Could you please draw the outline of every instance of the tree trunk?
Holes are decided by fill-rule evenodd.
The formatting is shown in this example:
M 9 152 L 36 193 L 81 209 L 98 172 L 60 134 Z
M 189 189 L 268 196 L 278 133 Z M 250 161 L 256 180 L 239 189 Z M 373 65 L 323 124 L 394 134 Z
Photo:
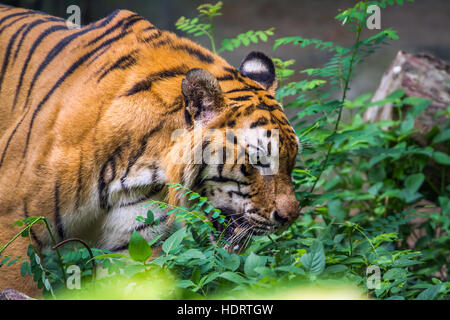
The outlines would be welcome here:
M 449 120 L 444 117 L 440 117 L 434 120 L 434 115 L 438 112 L 447 108 L 450 104 L 450 65 L 445 62 L 427 54 L 411 54 L 400 51 L 390 67 L 383 76 L 381 82 L 372 99 L 374 101 L 380 100 L 386 98 L 389 94 L 398 89 L 404 89 L 407 96 L 423 97 L 432 101 L 431 105 L 420 115 L 416 119 L 416 127 L 422 134 L 426 134 L 437 124 L 441 129 Z M 383 106 L 377 106 L 369 108 L 365 111 L 363 118 L 365 122 L 370 122 L 384 120 L 395 120 L 397 116 L 394 112 L 392 104 L 387 104 Z
M 448 116 L 434 117 L 439 111 L 446 110 L 450 103 L 450 65 L 445 62 L 427 54 L 411 54 L 400 51 L 397 55 L 392 64 L 383 76 L 379 86 L 374 95 L 371 101 L 378 101 L 385 98 L 394 91 L 398 89 L 404 89 L 407 97 L 420 97 L 431 100 L 431 104 L 419 115 L 415 119 L 415 123 L 414 128 L 418 131 L 411 136 L 421 147 L 425 147 L 430 144 L 426 136 L 435 125 L 441 129 L 449 122 Z M 364 112 L 363 119 L 366 122 L 372 122 L 384 120 L 398 120 L 398 115 L 393 107 L 392 103 L 381 106 L 376 106 L 369 108 Z M 434 161 L 430 159 L 423 172 L 434 185 L 441 186 L 444 178 L 444 185 L 450 184 L 450 171 Z M 435 151 L 450 153 L 445 142 L 434 146 Z M 403 106 L 402 115 L 407 113 L 403 111 L 408 111 L 409 106 Z M 429 200 L 436 201 L 435 197 L 428 197 Z M 436 193 L 431 190 L 430 194 Z

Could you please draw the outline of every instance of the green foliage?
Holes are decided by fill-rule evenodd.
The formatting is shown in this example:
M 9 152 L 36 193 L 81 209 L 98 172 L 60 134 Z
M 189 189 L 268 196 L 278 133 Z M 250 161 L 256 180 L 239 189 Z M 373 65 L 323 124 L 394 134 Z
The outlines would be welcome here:
M 222 6 L 222 2 L 220 1 L 214 5 L 210 4 L 204 4 L 197 7 L 197 11 L 200 12 L 198 16 L 192 19 L 185 18 L 184 16 L 180 17 L 176 24 L 177 29 L 181 30 L 196 37 L 204 35 L 210 39 L 213 52 L 216 53 L 216 49 L 214 35 L 213 18 L 221 15 L 220 10 Z M 206 21 L 202 22 L 199 21 Z
M 226 51 L 232 51 L 240 47 L 241 45 L 248 46 L 252 43 L 255 44 L 259 43 L 260 40 L 264 42 L 268 42 L 268 37 L 274 35 L 274 28 L 270 28 L 266 30 L 260 30 L 256 31 L 250 30 L 248 32 L 239 34 L 235 38 L 222 40 L 221 45 L 223 46 L 219 50 L 219 52 Z
M 236 37 L 228 39 L 223 39 L 221 42 L 221 46 L 217 51 L 215 42 L 213 21 L 214 17 L 220 16 L 223 3 L 220 1 L 215 4 L 205 4 L 201 5 L 196 9 L 199 13 L 197 17 L 190 19 L 183 16 L 175 23 L 176 28 L 194 37 L 206 36 L 210 39 L 211 45 L 211 50 L 215 53 L 226 51 L 232 51 L 243 45 L 246 46 L 259 43 L 260 41 L 267 42 L 269 37 L 274 35 L 274 28 L 270 28 L 266 30 L 250 30 L 244 33 L 238 34 Z

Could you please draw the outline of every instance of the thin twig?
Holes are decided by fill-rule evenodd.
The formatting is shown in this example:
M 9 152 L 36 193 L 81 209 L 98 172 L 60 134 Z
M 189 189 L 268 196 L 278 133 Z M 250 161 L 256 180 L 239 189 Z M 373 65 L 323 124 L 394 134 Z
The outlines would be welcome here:
M 87 249 L 90 256 L 93 270 L 92 271 L 92 280 L 93 286 L 95 286 L 96 274 L 96 265 L 95 261 L 94 256 L 90 247 L 87 243 L 82 240 L 78 238 L 70 238 L 60 242 L 54 246 L 53 245 L 52 250 L 55 250 L 62 245 L 66 244 L 66 243 L 75 241 L 80 243 Z

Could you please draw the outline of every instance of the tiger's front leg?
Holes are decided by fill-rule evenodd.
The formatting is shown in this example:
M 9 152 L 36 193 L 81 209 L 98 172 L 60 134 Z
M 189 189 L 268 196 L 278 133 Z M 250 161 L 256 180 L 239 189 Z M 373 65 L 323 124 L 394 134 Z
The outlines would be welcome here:
M 106 186 L 105 195 L 107 212 L 102 219 L 98 236 L 94 243 L 96 247 L 103 248 L 116 253 L 127 253 L 130 238 L 133 232 L 137 230 L 148 242 L 161 234 L 167 235 L 171 233 L 172 223 L 166 213 L 162 210 L 147 206 L 148 200 L 164 201 L 167 190 L 163 173 L 159 168 L 154 166 L 150 167 L 146 167 L 136 170 L 131 170 L 125 178 L 121 177 Z M 138 221 L 138 217 L 147 217 L 147 213 L 150 208 L 154 212 L 154 220 L 159 219 L 159 224 L 155 226 L 151 226 L 145 223 Z
M 106 249 L 112 252 L 127 254 L 130 237 L 134 230 L 138 232 L 148 241 L 149 241 L 162 234 L 166 236 L 170 234 L 172 228 L 172 224 L 169 220 L 169 216 L 162 210 L 152 208 L 155 220 L 159 219 L 159 224 L 155 226 L 151 226 L 136 219 L 140 216 L 145 218 L 150 207 L 145 207 L 143 203 L 135 203 L 137 204 L 121 205 L 116 208 L 111 209 L 104 221 L 102 225 L 101 233 L 97 243 L 97 247 Z M 161 200 L 163 199 L 158 199 L 152 198 L 155 200 Z

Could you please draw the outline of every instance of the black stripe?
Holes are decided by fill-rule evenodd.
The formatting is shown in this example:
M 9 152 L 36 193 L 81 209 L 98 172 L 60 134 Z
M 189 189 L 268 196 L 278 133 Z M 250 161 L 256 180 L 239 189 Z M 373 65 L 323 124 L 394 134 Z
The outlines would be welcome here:
M 40 249 L 41 248 L 43 247 L 42 241 L 38 238 L 36 234 L 32 228 L 30 228 L 30 233 L 33 239 Z M 29 215 L 27 206 L 27 202 L 25 200 L 24 202 L 24 214 L 26 218 L 29 218 Z
M 98 183 L 99 203 L 101 209 L 109 210 L 110 207 L 108 201 L 109 197 L 108 188 L 109 184 L 113 181 L 116 175 L 116 167 L 115 160 L 116 156 L 120 154 L 122 147 L 118 146 L 114 151 L 108 158 L 106 162 L 102 166 L 99 174 Z M 112 172 L 110 179 L 109 178 L 107 182 L 105 179 L 105 173 L 109 166 Z
M 202 162 L 195 178 L 193 182 L 193 187 L 201 186 L 203 176 L 203 172 L 206 168 L 208 165 L 203 160 Z M 209 140 L 204 140 L 202 143 L 202 154 L 206 153 L 205 152 L 205 150 L 211 143 L 211 141 Z
M 13 46 L 15 41 L 18 36 L 26 26 L 27 25 L 23 25 L 22 27 L 17 30 L 11 38 L 8 44 L 7 49 L 4 56 L 3 61 L 2 71 L 0 73 L 0 92 L 2 85 L 3 81 L 8 65 L 11 52 Z
M 11 14 L 6 16 L 1 19 L 0 20 L 0 25 L 1 25 L 6 21 L 13 18 L 19 16 L 28 15 L 33 12 L 31 11 L 24 11 L 26 12 L 22 12 Z
M 148 132 L 141 138 L 140 142 L 140 146 L 138 150 L 130 156 L 127 167 L 124 174 L 123 175 L 120 179 L 121 180 L 121 184 L 124 185 L 125 180 L 129 173 L 131 169 L 131 168 L 144 153 L 147 147 L 148 140 L 152 135 L 156 133 L 162 129 L 165 122 L 165 120 L 163 120 L 154 128 Z
M 193 187 L 200 187 L 202 182 L 203 176 L 202 178 L 203 172 L 207 166 L 207 164 L 203 162 L 202 163 L 198 171 L 193 183 L 193 186 L 189 186 L 192 188 Z
M 252 91 L 252 88 L 250 87 L 246 87 L 244 88 L 237 88 L 224 92 L 227 93 L 241 92 L 246 91 Z
M 251 91 L 249 92 L 256 91 L 261 91 L 265 90 L 259 87 L 251 86 L 246 84 L 246 86 L 242 88 L 238 88 L 232 89 L 228 91 L 224 92 L 227 93 L 242 92 L 246 92 Z M 218 79 L 219 81 L 219 78 Z
M 70 35 L 64 38 L 57 43 L 49 52 L 34 74 L 28 90 L 27 96 L 24 108 L 27 106 L 31 93 L 40 75 L 43 74 L 44 69 L 62 52 L 64 48 L 68 46 L 72 41 L 76 39 L 80 36 L 94 30 L 104 27 L 112 21 L 121 10 L 117 10 L 104 19 L 99 21 L 99 23 L 93 24 L 89 26 L 84 28 L 80 31 Z M 120 20 L 120 24 L 122 24 L 124 20 Z M 105 33 L 108 33 L 108 29 Z
M 246 101 L 251 99 L 253 97 L 249 95 L 245 95 L 247 96 L 242 96 L 231 98 L 229 98 L 230 100 L 235 101 Z
M 253 194 L 247 193 L 243 193 L 239 191 L 232 191 L 234 190 L 230 191 L 229 190 L 228 194 L 231 198 L 233 194 L 235 194 L 243 198 L 251 198 L 255 195 Z
M 236 124 L 236 121 L 235 120 L 231 120 L 227 122 L 227 126 L 231 128 L 234 128 Z
M 98 51 L 107 46 L 125 37 L 130 32 L 126 32 L 118 35 L 105 41 L 100 45 L 91 51 L 87 53 L 81 57 L 74 63 L 71 66 L 58 80 L 55 84 L 46 95 L 40 102 L 34 111 L 30 122 L 29 129 L 27 135 L 25 146 L 23 154 L 23 159 L 27 152 L 29 145 L 30 138 L 33 127 L 34 122 L 38 114 L 44 105 L 49 99 L 53 94 L 56 89 L 64 82 L 66 78 L 70 76 L 70 75 L 93 55 Z
M 149 36 L 145 38 L 142 39 L 143 42 L 150 42 L 154 40 L 159 38 L 162 34 L 163 33 L 159 30 L 157 30 Z
M 134 52 L 120 58 L 107 69 L 106 69 L 98 79 L 97 82 L 98 83 L 109 73 L 114 70 L 119 69 L 124 70 L 136 64 L 137 60 L 136 59 L 133 55 L 136 51 L 132 51 Z
M 133 15 L 129 17 L 128 18 L 129 21 L 124 24 L 123 29 L 125 31 L 130 27 L 134 25 L 136 23 L 140 21 L 147 21 L 141 16 L 137 15 Z
M 130 96 L 140 92 L 150 90 L 152 83 L 169 78 L 176 77 L 181 75 L 185 75 L 190 69 L 187 65 L 181 65 L 176 67 L 149 75 L 146 79 L 142 80 L 134 85 L 124 96 Z
M 227 141 L 228 141 L 236 145 L 237 145 L 238 142 L 237 138 L 234 134 L 234 133 L 232 134 L 228 134 L 228 132 L 232 132 L 231 130 L 227 130 L 226 137 Z
M 191 115 L 185 107 L 184 111 L 184 115 L 186 126 L 190 129 L 192 128 L 194 120 Z M 187 106 L 188 104 L 185 98 L 185 105 Z
M 24 19 L 28 17 L 28 15 L 23 15 L 25 16 L 22 16 L 17 19 L 16 19 L 0 29 L 0 34 L 6 29 L 8 28 L 17 22 Z
M 246 108 L 244 112 L 244 116 L 248 116 L 252 114 L 256 109 L 254 105 L 253 104 L 247 107 Z
M 250 176 L 250 173 L 248 172 L 246 167 L 245 164 L 241 164 L 240 169 L 241 173 L 246 177 Z
M 268 124 L 268 119 L 265 117 L 262 116 L 258 118 L 258 120 L 252 123 L 251 122 L 250 128 L 253 128 L 266 125 Z
M 108 50 L 108 47 L 106 47 L 104 48 L 95 55 L 90 60 L 87 64 L 86 67 L 88 67 L 100 57 Z
M 266 103 L 262 102 L 257 105 L 256 104 L 256 108 L 261 110 L 270 111 L 278 110 L 282 111 L 280 107 L 277 105 L 267 105 Z
M 151 196 L 158 194 L 164 187 L 164 184 L 153 184 L 155 185 L 151 185 L 150 191 L 145 194 L 145 195 L 138 199 L 128 203 L 120 205 L 119 207 L 124 207 L 138 204 L 144 201 L 149 200 Z M 126 188 L 122 190 L 126 193 L 129 193 L 129 189 L 126 189 Z
M 116 247 L 114 247 L 111 249 L 108 250 L 112 252 L 122 251 L 128 249 L 129 245 L 129 243 L 127 243 Z
M 55 208 L 54 217 L 55 224 L 59 238 L 62 240 L 64 239 L 64 229 L 63 224 L 60 213 L 60 209 L 59 190 L 59 186 L 56 182 L 54 193 Z
M 152 25 L 152 26 L 146 28 L 142 30 L 142 32 L 146 32 L 157 29 L 156 27 Z
M 204 180 L 205 181 L 212 181 L 222 183 L 233 182 L 239 184 L 237 185 L 241 184 L 246 185 L 250 185 L 250 183 L 236 180 L 236 179 L 229 178 L 223 177 L 212 177 Z
M 171 47 L 172 48 L 176 50 L 179 50 L 186 51 L 190 54 L 195 56 L 201 61 L 207 63 L 213 63 L 214 61 L 214 57 L 206 52 L 202 52 L 202 51 L 196 48 L 186 45 L 176 45 Z
M 239 73 L 235 68 L 227 67 L 222 68 L 227 72 L 231 73 L 235 79 L 239 78 Z
M 17 46 L 14 56 L 13 63 L 16 61 L 20 48 L 21 48 L 26 36 L 29 34 L 32 29 L 40 24 L 53 21 L 55 21 L 51 19 L 47 19 L 43 20 L 44 19 L 38 19 L 40 20 L 36 20 L 29 24 L 27 28 L 25 29 Z
M 231 75 L 226 75 L 224 76 L 215 78 L 219 81 L 225 81 L 234 80 L 234 77 Z
M 163 114 L 165 116 L 173 114 L 183 109 L 184 105 L 183 104 L 183 100 L 182 96 L 178 96 L 174 101 L 174 102 L 170 107 L 171 109 Z
M 56 26 L 52 26 L 48 28 L 42 33 L 39 36 L 34 42 L 23 65 L 18 84 L 16 89 L 14 101 L 12 106 L 12 110 L 13 110 L 17 102 L 18 96 L 20 92 L 25 74 L 28 69 L 28 65 L 35 51 L 45 38 L 51 35 L 52 33 L 63 30 L 68 30 L 67 26 L 64 26 L 58 25 Z
M 135 15 L 130 16 L 120 20 L 113 26 L 100 35 L 95 38 L 86 44 L 84 47 L 87 47 L 92 45 L 98 42 L 116 30 L 123 26 L 126 20 L 130 20 L 130 21 L 127 22 L 134 21 L 129 19 L 139 16 L 135 14 Z M 113 20 L 113 18 L 121 11 L 117 9 L 114 13 L 109 16 L 98 26 L 93 25 L 89 31 L 103 27 Z
M 29 112 L 25 112 L 21 119 L 13 130 L 8 139 L 4 149 L 2 153 L 2 156 L 0 160 L 0 169 L 3 163 L 8 149 L 11 141 L 17 131 L 18 128 L 22 123 L 28 113 Z
M 154 42 L 151 44 L 153 48 L 158 48 L 165 45 L 170 44 L 172 44 L 172 42 L 170 38 L 165 38 L 167 39 L 163 39 L 156 41 L 158 42 Z

